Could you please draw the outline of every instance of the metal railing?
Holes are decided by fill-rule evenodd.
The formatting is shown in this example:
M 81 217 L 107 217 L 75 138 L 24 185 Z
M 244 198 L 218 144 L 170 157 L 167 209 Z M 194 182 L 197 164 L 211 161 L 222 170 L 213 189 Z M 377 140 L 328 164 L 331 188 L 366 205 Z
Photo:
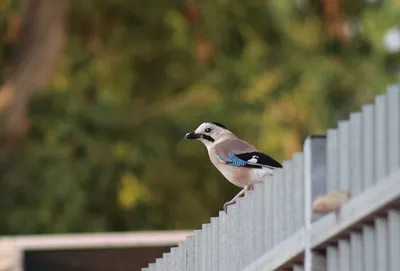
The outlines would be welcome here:
M 230 206 L 227 215 L 222 211 L 200 230 L 196 231 L 184 241 L 143 270 L 186 270 L 190 271 L 205 270 L 289 270 L 298 271 L 302 270 L 379 271 L 400 271 L 400 85 L 389 87 L 386 95 L 377 96 L 372 104 L 363 105 L 361 113 L 351 113 L 349 121 L 339 121 L 337 129 L 329 129 L 326 136 L 312 136 L 306 139 L 303 152 L 294 154 L 293 160 L 283 162 L 283 169 L 276 170 L 274 176 L 257 185 L 235 204 Z M 324 215 L 312 213 L 312 203 L 318 196 L 339 190 L 348 190 L 352 196 L 338 211 Z
M 186 236 L 190 235 L 191 231 L 145 231 L 143 232 L 102 233 L 67 234 L 31 235 L 0 236 L 0 271 L 20 271 L 29 270 L 31 266 L 27 266 L 26 254 L 32 252 L 48 252 L 48 263 L 54 267 L 54 256 L 53 252 L 69 251 L 70 252 L 76 251 L 79 253 L 92 250 L 98 251 L 134 248 L 148 248 L 167 247 L 174 246 L 185 240 Z M 62 266 L 63 262 L 59 258 L 55 257 L 55 261 L 59 261 L 59 269 L 66 270 L 67 266 Z M 107 257 L 107 253 L 98 253 L 103 257 Z M 124 257 L 119 257 L 120 262 Z M 111 260 L 112 256 L 108 255 L 109 259 Z M 35 262 L 39 265 L 41 263 Z

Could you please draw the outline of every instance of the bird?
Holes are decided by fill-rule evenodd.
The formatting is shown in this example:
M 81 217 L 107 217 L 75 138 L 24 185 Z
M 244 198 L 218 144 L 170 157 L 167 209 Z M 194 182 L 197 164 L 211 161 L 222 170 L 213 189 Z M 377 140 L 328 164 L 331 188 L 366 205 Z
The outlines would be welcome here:
M 202 122 L 195 131 L 187 133 L 183 139 L 192 140 L 198 140 L 202 142 L 207 149 L 209 157 L 212 163 L 228 181 L 242 189 L 234 198 L 224 204 L 223 208 L 226 213 L 228 206 L 235 203 L 237 199 L 244 194 L 246 190 L 252 190 L 255 183 L 262 183 L 267 176 L 273 174 L 274 169 L 283 167 L 280 163 L 266 154 L 257 150 L 254 146 L 239 138 L 224 125 L 218 122 Z

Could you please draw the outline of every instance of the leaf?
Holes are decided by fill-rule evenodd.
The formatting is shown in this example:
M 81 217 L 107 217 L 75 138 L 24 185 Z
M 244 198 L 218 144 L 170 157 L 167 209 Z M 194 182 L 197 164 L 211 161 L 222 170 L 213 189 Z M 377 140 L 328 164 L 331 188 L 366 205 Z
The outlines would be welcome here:
M 129 172 L 125 172 L 121 178 L 121 182 L 118 195 L 118 199 L 120 206 L 124 209 L 133 209 L 137 203 L 141 201 L 144 202 L 148 201 L 150 198 L 150 193 L 144 185 L 138 180 L 136 176 Z
M 344 203 L 350 199 L 351 195 L 349 191 L 337 191 L 322 196 L 318 196 L 313 203 L 312 207 L 312 211 L 315 213 L 328 213 L 333 212 L 339 209 Z

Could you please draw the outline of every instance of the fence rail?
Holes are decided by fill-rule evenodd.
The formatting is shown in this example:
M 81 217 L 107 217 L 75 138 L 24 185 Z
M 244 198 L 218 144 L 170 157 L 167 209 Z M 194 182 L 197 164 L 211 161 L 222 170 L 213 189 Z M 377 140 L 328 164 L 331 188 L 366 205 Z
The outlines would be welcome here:
M 80 268 L 84 269 L 85 261 L 90 261 L 90 257 L 77 259 L 72 256 L 64 258 L 65 262 L 59 257 L 54 257 L 53 252 L 59 252 L 63 251 L 76 252 L 85 255 L 84 251 L 98 251 L 100 256 L 107 258 L 111 261 L 113 256 L 104 252 L 105 251 L 136 248 L 135 254 L 139 252 L 139 248 L 144 248 L 147 250 L 142 250 L 141 255 L 145 259 L 152 259 L 153 254 L 150 250 L 161 247 L 167 247 L 174 246 L 185 240 L 186 237 L 192 233 L 189 231 L 150 231 L 152 232 L 97 233 L 75 234 L 26 235 L 10 236 L 0 236 L 0 271 L 23 271 L 38 268 L 43 270 L 49 270 L 49 264 L 54 269 L 54 262 L 58 262 L 58 269 L 67 270 L 68 268 L 65 263 L 68 259 L 75 258 L 75 263 L 79 262 L 82 264 Z M 37 258 L 33 260 L 35 267 L 26 263 L 28 262 L 32 263 L 32 259 L 27 261 L 26 254 L 30 252 L 40 252 L 49 252 L 46 257 L 47 267 L 43 267 L 44 262 Z M 124 257 L 122 254 L 118 259 L 120 268 L 123 265 Z M 132 266 L 132 259 L 128 262 Z M 96 254 L 91 254 L 94 259 Z
M 143 270 L 208 270 L 278 270 L 309 271 L 313 270 L 328 271 L 396 271 L 400 270 L 400 85 L 389 86 L 386 95 L 378 95 L 372 104 L 363 105 L 361 113 L 351 113 L 348 121 L 339 121 L 337 129 L 329 129 L 326 136 L 312 136 L 306 139 L 303 152 L 294 154 L 292 161 L 284 161 L 283 168 L 278 170 L 262 184 L 258 184 L 234 205 L 229 206 L 228 213 L 220 212 L 218 217 L 211 218 L 210 223 L 203 225 L 201 230 L 197 230 L 184 241 Z M 312 213 L 312 203 L 318 196 L 344 189 L 352 193 L 351 199 L 336 212 L 325 215 Z

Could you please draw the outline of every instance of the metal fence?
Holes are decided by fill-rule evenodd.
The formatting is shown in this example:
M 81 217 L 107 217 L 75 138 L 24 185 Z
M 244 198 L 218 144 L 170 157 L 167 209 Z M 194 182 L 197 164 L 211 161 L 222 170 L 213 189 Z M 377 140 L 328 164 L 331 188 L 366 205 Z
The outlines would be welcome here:
M 190 271 L 205 270 L 289 270 L 298 271 L 302 270 L 379 271 L 400 271 L 400 84 L 388 88 L 387 94 L 376 97 L 373 104 L 363 105 L 361 113 L 351 113 L 349 121 L 339 121 L 337 129 L 329 129 L 326 136 L 313 136 L 306 139 L 303 152 L 294 154 L 293 160 L 283 162 L 283 169 L 277 169 L 274 176 L 257 185 L 235 204 L 230 206 L 227 215 L 222 211 L 207 224 L 203 224 L 202 229 L 196 231 L 184 241 L 143 270 L 186 270 Z M 350 190 L 353 197 L 337 211 L 326 215 L 312 214 L 311 205 L 318 195 L 329 193 L 339 190 Z

